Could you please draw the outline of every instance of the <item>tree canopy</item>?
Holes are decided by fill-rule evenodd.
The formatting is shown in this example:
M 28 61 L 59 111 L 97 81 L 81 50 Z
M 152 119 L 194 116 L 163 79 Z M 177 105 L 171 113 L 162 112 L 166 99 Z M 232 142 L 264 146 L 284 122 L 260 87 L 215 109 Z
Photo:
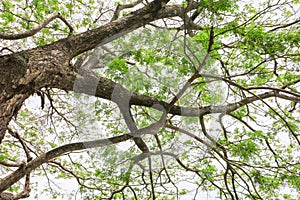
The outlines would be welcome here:
M 45 195 L 54 199 L 209 199 L 299 199 L 300 183 L 300 31 L 300 2 L 296 0 L 267 0 L 255 1 L 221 0 L 176 1 L 160 0 L 113 1 L 77 0 L 70 1 L 54 0 L 2 0 L 0 6 L 0 199 L 41 198 Z

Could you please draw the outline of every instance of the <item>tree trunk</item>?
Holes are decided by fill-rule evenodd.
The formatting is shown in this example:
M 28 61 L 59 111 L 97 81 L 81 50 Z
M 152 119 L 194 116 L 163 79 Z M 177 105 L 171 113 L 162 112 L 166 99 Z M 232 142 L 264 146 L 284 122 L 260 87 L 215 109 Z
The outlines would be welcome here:
M 70 58 L 67 53 L 63 52 L 62 43 L 56 43 L 53 45 L 45 46 L 13 54 L 0 57 L 0 94 L 1 92 L 0 101 L 0 144 L 2 141 L 8 124 L 14 115 L 16 116 L 17 113 L 25 99 L 26 99 L 36 91 L 44 87 L 54 85 L 59 80 L 63 80 L 62 77 L 69 73 L 72 73 L 68 67 Z

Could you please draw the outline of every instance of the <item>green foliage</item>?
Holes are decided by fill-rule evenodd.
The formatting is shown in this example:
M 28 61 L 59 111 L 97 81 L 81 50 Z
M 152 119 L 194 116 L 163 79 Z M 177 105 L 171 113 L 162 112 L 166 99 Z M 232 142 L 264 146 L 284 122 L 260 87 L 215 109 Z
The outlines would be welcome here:
M 231 151 L 233 156 L 237 156 L 242 158 L 246 161 L 249 161 L 250 158 L 254 156 L 257 151 L 258 153 L 258 149 L 259 150 L 256 144 L 251 140 L 244 140 L 235 145 L 231 145 L 230 148 Z
M 232 10 L 235 6 L 234 0 L 217 0 L 219 1 L 211 0 L 202 0 L 199 5 L 199 9 L 201 9 L 203 8 L 213 13 L 217 14 L 221 12 L 228 11 L 232 11 Z

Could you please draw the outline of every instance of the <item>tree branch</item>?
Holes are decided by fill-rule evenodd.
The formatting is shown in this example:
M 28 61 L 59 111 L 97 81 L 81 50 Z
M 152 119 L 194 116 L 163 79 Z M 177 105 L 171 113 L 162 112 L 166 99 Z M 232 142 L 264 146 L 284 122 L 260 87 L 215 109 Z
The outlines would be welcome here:
M 271 32 L 275 31 L 279 29 L 285 28 L 291 26 L 300 22 L 300 19 L 296 20 L 290 23 L 277 26 L 277 27 L 270 30 L 269 32 Z
M 14 34 L 10 34 L 0 33 L 0 39 L 12 40 L 16 40 L 26 38 L 34 35 L 40 31 L 40 30 L 44 28 L 52 21 L 57 18 L 64 22 L 68 27 L 71 33 L 73 32 L 73 28 L 72 27 L 67 21 L 64 17 L 62 17 L 60 13 L 53 13 L 50 17 L 40 24 L 32 29 L 23 33 Z
M 27 163 L 18 168 L 18 169 L 7 176 L 0 180 L 0 194 L 22 178 L 23 177 L 44 163 L 45 163 L 66 153 L 69 153 L 75 151 L 82 150 L 90 148 L 107 146 L 109 145 L 116 144 L 130 139 L 133 137 L 129 134 L 126 134 L 122 135 L 109 138 L 90 141 L 67 144 L 54 149 L 47 152 Z
M 182 5 L 166 5 L 168 2 L 168 0 L 155 0 L 142 8 L 130 13 L 126 16 L 116 20 L 92 30 L 87 31 L 77 35 L 68 37 L 67 40 L 63 39 L 60 41 L 66 42 L 67 47 L 72 55 L 73 57 L 98 46 L 103 45 L 112 41 L 124 35 L 153 21 L 164 18 L 180 16 L 184 14 L 185 10 Z M 197 9 L 199 4 L 194 2 L 190 7 L 189 10 Z
M 78 93 L 82 93 L 98 97 L 109 100 L 115 101 L 116 99 L 112 99 L 112 95 L 114 91 L 117 87 L 123 88 L 123 90 L 127 90 L 125 88 L 113 81 L 104 77 L 98 77 L 91 73 L 86 72 L 82 72 L 82 74 L 76 78 L 76 84 L 74 80 L 66 82 L 62 80 L 63 85 L 61 85 L 59 81 L 56 86 L 59 90 L 60 89 L 67 91 L 73 91 Z M 214 113 L 229 113 L 247 104 L 252 103 L 258 100 L 270 98 L 275 97 L 296 102 L 300 102 L 300 97 L 296 96 L 286 95 L 281 93 L 282 91 L 275 90 L 255 95 L 255 96 L 246 97 L 238 102 L 233 103 L 229 103 L 225 105 L 212 106 L 198 107 L 187 107 L 174 105 L 170 108 L 169 113 L 171 114 L 185 116 L 197 116 L 209 114 Z M 169 103 L 160 100 L 150 96 L 142 95 L 136 93 L 132 93 L 129 100 L 129 105 L 133 105 L 149 107 L 162 111 L 166 111 L 169 107 Z M 96 89 L 91 88 L 91 85 L 95 83 L 98 84 Z M 75 79 L 76 77 L 73 77 L 69 79 Z M 177 95 L 178 98 L 181 95 Z M 161 105 L 159 106 L 153 106 L 155 105 Z

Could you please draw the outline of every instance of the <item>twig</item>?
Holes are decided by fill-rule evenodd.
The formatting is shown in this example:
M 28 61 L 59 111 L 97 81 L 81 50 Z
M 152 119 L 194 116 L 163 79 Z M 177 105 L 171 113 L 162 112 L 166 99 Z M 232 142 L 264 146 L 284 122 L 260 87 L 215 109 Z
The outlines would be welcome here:
M 134 7 L 138 4 L 142 2 L 142 0 L 138 0 L 138 1 L 132 3 L 121 5 L 120 4 L 118 5 L 117 6 L 113 16 L 111 20 L 112 21 L 116 20 L 117 18 L 118 20 L 119 15 L 122 10 Z
M 284 24 L 270 30 L 269 32 L 271 32 L 275 31 L 279 29 L 285 28 L 291 26 L 300 22 L 300 19 L 297 20 L 287 24 Z
M 15 200 L 29 197 L 30 195 L 30 190 L 31 192 L 30 185 L 30 175 L 27 175 L 25 181 L 25 185 L 23 191 L 13 196 L 13 199 Z
M 27 158 L 27 162 L 29 162 L 33 159 L 27 146 L 27 145 L 19 134 L 15 131 L 14 131 L 10 128 L 8 128 L 8 132 L 15 138 L 18 139 L 21 144 L 23 148 Z

